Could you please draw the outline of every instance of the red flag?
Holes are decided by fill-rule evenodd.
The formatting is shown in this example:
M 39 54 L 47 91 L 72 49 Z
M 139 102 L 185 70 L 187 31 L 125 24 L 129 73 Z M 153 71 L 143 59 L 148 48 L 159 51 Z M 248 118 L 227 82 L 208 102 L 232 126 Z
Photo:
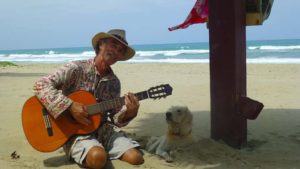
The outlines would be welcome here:
M 182 29 L 186 28 L 192 24 L 203 23 L 207 21 L 208 15 L 208 0 L 197 0 L 194 6 L 184 22 L 179 25 L 172 27 L 168 28 L 169 31 L 172 31 L 178 29 Z

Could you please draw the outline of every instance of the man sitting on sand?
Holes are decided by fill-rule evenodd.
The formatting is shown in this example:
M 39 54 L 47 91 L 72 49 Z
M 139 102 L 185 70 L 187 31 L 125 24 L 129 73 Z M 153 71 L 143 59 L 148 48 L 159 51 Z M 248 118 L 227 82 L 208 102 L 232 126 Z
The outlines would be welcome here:
M 55 72 L 42 78 L 35 83 L 34 90 L 35 94 L 41 102 L 55 119 L 59 117 L 66 109 L 77 122 L 85 125 L 89 125 L 88 114 L 84 105 L 80 103 L 73 101 L 66 96 L 78 90 L 84 90 L 88 91 L 94 95 L 98 102 L 105 100 L 110 100 L 120 96 L 120 81 L 114 73 L 110 66 L 119 61 L 127 60 L 135 55 L 135 51 L 127 43 L 124 30 L 114 29 L 106 33 L 102 32 L 95 35 L 92 40 L 92 44 L 96 54 L 94 59 L 83 61 L 75 61 L 65 65 Z M 134 165 L 142 164 L 144 161 L 142 154 L 138 149 L 140 145 L 135 141 L 125 135 L 119 128 L 128 124 L 131 120 L 137 116 L 139 105 L 138 98 L 131 93 L 125 94 L 125 106 L 106 112 L 102 118 L 102 122 L 98 129 L 90 135 L 80 136 L 74 136 L 64 145 L 64 149 L 68 157 L 84 167 L 91 168 L 102 168 L 105 164 L 108 157 L 111 159 L 120 159 Z

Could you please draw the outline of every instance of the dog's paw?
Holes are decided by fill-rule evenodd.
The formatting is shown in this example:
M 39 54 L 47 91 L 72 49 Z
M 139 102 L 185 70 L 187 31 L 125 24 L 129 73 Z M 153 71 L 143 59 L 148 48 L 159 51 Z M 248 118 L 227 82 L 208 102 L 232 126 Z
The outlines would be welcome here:
M 166 162 L 170 163 L 174 162 L 174 161 L 173 157 L 166 152 L 164 152 L 161 154 L 159 155 L 162 156 Z
M 167 159 L 164 160 L 168 163 L 173 163 L 174 161 L 174 159 L 173 158 L 169 156 Z
M 160 142 L 159 137 L 155 137 L 153 136 L 149 138 L 147 143 L 146 146 L 146 150 L 153 153 L 154 152 L 155 152 Z

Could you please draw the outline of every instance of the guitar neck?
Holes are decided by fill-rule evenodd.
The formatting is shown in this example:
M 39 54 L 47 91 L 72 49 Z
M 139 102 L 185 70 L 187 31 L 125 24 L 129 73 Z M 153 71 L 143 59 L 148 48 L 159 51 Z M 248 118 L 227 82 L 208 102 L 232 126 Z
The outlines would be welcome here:
M 99 113 L 105 112 L 114 108 L 120 107 L 124 105 L 125 103 L 125 96 L 117 98 L 111 100 L 103 101 L 99 103 L 91 105 L 88 105 L 87 108 L 88 114 L 91 115 Z M 148 92 L 147 91 L 143 91 L 134 94 L 138 99 L 139 100 L 143 100 L 149 98 Z

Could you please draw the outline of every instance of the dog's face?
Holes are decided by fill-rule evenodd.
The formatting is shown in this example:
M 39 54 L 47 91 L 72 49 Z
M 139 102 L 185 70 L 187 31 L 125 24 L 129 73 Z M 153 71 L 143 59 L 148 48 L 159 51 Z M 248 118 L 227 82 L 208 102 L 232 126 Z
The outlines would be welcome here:
M 166 119 L 168 126 L 168 133 L 172 135 L 184 136 L 190 134 L 192 129 L 192 115 L 189 109 L 185 106 L 172 106 L 171 109 L 170 107 L 166 113 Z

